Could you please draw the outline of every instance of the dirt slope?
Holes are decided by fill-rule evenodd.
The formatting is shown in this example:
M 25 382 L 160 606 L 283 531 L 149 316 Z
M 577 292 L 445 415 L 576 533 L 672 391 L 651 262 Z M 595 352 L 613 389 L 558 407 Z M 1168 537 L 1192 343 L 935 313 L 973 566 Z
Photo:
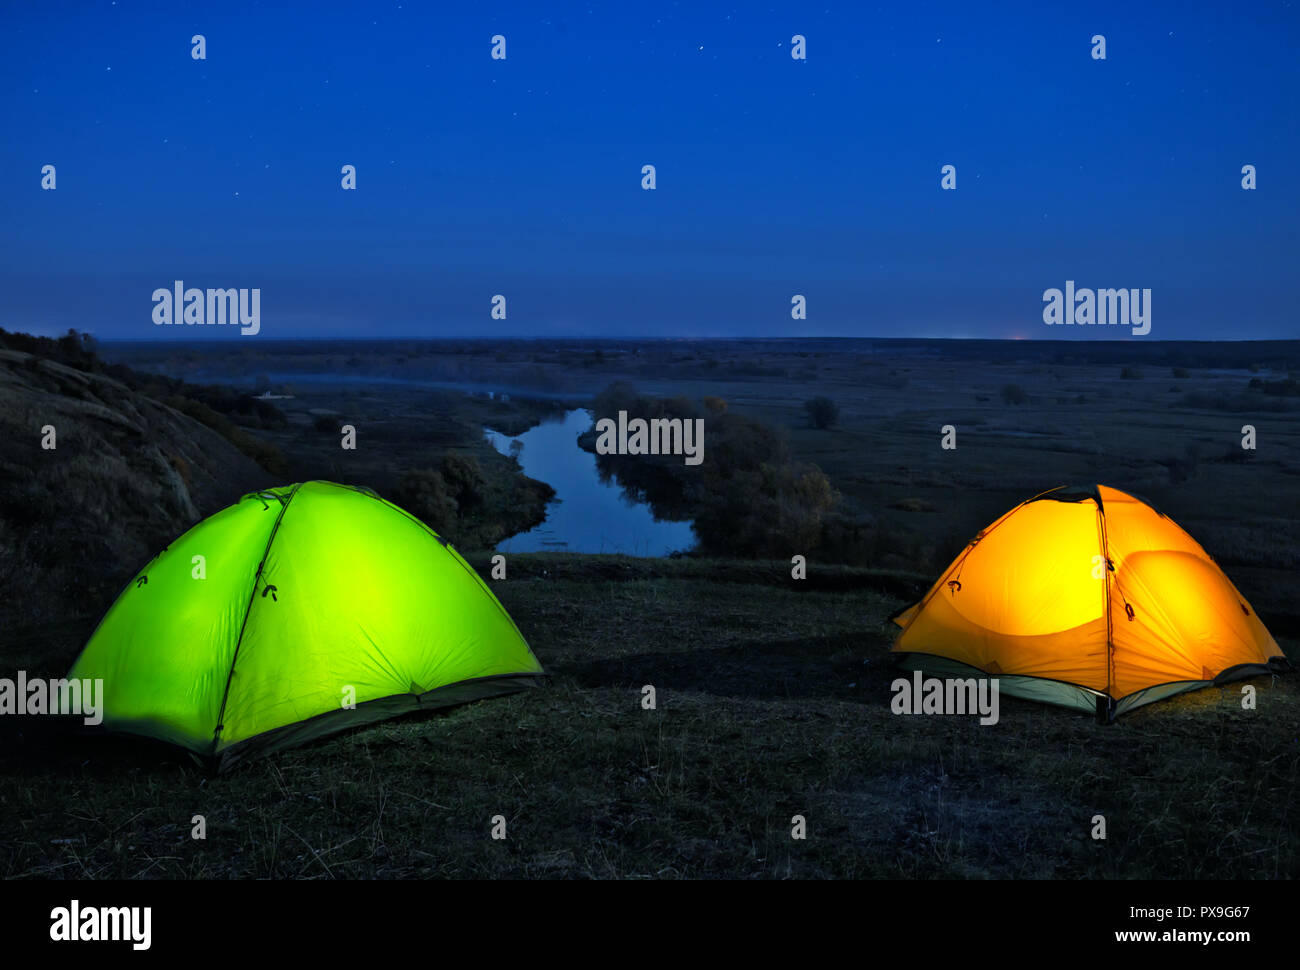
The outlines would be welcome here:
M 205 516 L 252 490 L 278 483 L 217 432 L 105 375 L 87 372 L 19 351 L 0 349 L 0 590 L 0 632 L 105 608 L 130 575 L 168 542 Z M 53 427 L 55 448 L 42 448 L 43 428 Z

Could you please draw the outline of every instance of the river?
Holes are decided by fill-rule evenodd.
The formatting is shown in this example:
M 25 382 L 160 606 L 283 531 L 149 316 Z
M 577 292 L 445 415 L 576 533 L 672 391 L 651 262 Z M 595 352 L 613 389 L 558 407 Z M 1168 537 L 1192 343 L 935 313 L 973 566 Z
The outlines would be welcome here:
M 579 447 L 577 437 L 592 425 L 589 411 L 575 408 L 558 418 L 543 423 L 514 438 L 487 429 L 487 438 L 503 454 L 511 455 L 513 442 L 520 442 L 519 460 L 526 476 L 548 483 L 556 492 L 556 500 L 548 506 L 546 521 L 530 531 L 512 536 L 497 547 L 501 552 L 566 551 L 582 553 L 616 553 L 644 557 L 660 557 L 693 547 L 696 539 L 690 522 L 656 520 L 648 504 L 629 500 L 615 481 L 601 482 L 595 456 Z

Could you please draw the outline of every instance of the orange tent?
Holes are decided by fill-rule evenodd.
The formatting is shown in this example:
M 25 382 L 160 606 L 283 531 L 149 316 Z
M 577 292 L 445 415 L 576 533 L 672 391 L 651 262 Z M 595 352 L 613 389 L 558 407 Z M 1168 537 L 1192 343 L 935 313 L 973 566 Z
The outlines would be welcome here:
M 1249 604 L 1204 549 L 1168 517 L 1129 494 L 1101 485 L 1056 488 L 1023 503 L 977 534 L 923 599 L 892 618 L 902 629 L 893 648 L 907 668 L 939 676 L 995 675 L 1006 694 L 1093 711 L 1104 719 L 1179 692 L 1290 668 L 1277 644 Z

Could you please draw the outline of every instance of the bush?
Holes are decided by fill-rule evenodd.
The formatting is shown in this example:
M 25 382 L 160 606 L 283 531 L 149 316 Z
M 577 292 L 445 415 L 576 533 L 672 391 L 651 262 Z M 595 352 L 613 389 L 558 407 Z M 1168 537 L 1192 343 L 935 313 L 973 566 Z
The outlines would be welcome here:
M 1142 379 L 1142 372 L 1136 368 L 1130 366 L 1126 366 L 1122 368 L 1120 375 L 1121 379 L 1130 380 L 1137 380 Z
M 832 400 L 823 396 L 819 396 L 806 401 L 804 406 L 808 413 L 814 427 L 821 429 L 826 429 L 835 425 L 838 421 L 840 414 L 840 407 Z
M 479 543 L 489 547 L 497 541 L 499 506 L 507 500 L 499 496 L 495 502 L 496 510 L 485 508 L 490 487 L 477 459 L 450 452 L 443 457 L 437 468 L 423 468 L 407 471 L 399 479 L 394 497 L 396 503 L 420 519 L 441 536 L 459 544 Z M 546 493 L 538 496 L 521 496 L 510 504 L 521 507 L 539 501 L 543 504 L 554 495 L 548 487 L 542 486 Z
M 593 399 L 593 409 L 597 415 L 614 418 L 620 410 L 629 412 L 629 416 L 644 416 L 636 413 L 642 402 L 633 384 L 625 381 L 619 381 L 611 384 Z
M 1017 384 L 1005 384 L 1001 390 L 1001 395 L 1004 402 L 1013 405 L 1020 405 L 1027 402 L 1028 396 L 1022 387 Z
M 441 477 L 445 483 L 448 493 L 455 503 L 458 514 L 482 504 L 485 485 L 485 478 L 477 459 L 453 453 L 444 456 L 439 469 Z
M 173 395 L 162 400 L 164 404 L 200 422 L 223 436 L 242 452 L 260 465 L 265 470 L 278 477 L 285 477 L 288 473 L 287 461 L 277 447 L 245 432 L 224 415 L 215 411 L 205 403 L 180 395 Z
M 1183 455 L 1170 457 L 1160 460 L 1160 464 L 1164 465 L 1168 472 L 1170 483 L 1177 485 L 1187 481 L 1195 477 L 1200 458 L 1199 447 L 1194 443 L 1188 443 L 1185 448 Z
M 726 491 L 710 489 L 705 495 L 695 518 L 695 529 L 705 553 L 764 558 L 786 558 L 793 552 L 806 553 L 818 546 L 822 538 L 824 519 L 838 499 L 824 473 L 815 465 L 765 464 L 727 476 Z
M 0 327 L 0 347 L 24 352 L 39 357 L 49 358 L 70 367 L 89 372 L 103 371 L 103 363 L 97 358 L 98 343 L 92 335 L 71 329 L 59 338 L 42 337 L 18 332 L 9 332 Z
M 1300 396 L 1300 384 L 1294 378 L 1281 381 L 1261 381 L 1256 378 L 1251 380 L 1250 385 L 1252 389 L 1261 390 L 1268 395 L 1292 397 Z
M 592 407 L 594 418 L 612 417 L 621 409 L 638 418 L 705 418 L 710 426 L 707 460 L 699 467 L 685 466 L 679 456 L 644 456 L 596 455 L 597 467 L 603 476 L 614 477 L 630 498 L 650 503 L 657 516 L 669 519 L 693 518 L 701 553 L 749 558 L 782 558 L 820 548 L 827 538 L 838 497 L 820 467 L 792 463 L 786 431 L 720 408 L 714 401 L 693 402 L 683 398 L 663 399 L 640 397 L 630 385 L 616 383 L 597 396 Z M 593 428 L 579 438 L 583 448 L 594 450 L 596 436 Z M 851 542 L 844 527 L 834 526 L 842 547 Z M 824 398 L 835 416 L 839 407 Z
M 401 476 L 397 485 L 395 497 L 397 504 L 424 522 L 439 535 L 447 536 L 454 530 L 457 516 L 456 503 L 449 493 L 446 482 L 437 470 L 429 468 L 409 470 Z

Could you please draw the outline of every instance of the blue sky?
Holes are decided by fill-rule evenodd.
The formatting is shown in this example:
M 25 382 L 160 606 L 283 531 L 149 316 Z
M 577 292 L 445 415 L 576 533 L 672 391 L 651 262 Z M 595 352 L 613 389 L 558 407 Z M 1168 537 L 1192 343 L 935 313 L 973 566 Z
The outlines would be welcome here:
M 1295 337 L 1300 166 L 1300 12 L 1292 3 L 1056 4 L 902 4 L 518 3 L 182 4 L 99 2 L 10 6 L 0 39 L 0 326 L 50 333 L 76 325 L 103 338 L 249 339 L 232 330 L 153 327 L 151 294 L 157 286 L 260 287 L 264 338 L 415 336 L 931 336 L 1065 338 L 1042 323 L 1042 291 L 1073 278 L 1079 286 L 1151 288 L 1154 340 Z M 940 191 L 940 167 L 957 166 L 957 191 Z M 808 320 L 790 319 L 792 294 L 808 297 Z M 357 166 L 357 191 L 340 189 L 341 165 Z M 1242 191 L 1240 168 L 1257 165 L 1259 189 Z M 807 61 L 789 58 L 793 34 L 807 36 Z M 507 296 L 508 319 L 490 320 L 490 298 Z M 57 190 L 40 189 L 42 165 L 57 165 Z M 656 165 L 658 188 L 641 190 L 641 165 Z M 1090 37 L 1106 35 L 1107 60 L 1090 58 Z M 490 59 L 491 36 L 506 36 L 506 61 Z M 206 37 L 207 60 L 192 60 L 190 37 Z

